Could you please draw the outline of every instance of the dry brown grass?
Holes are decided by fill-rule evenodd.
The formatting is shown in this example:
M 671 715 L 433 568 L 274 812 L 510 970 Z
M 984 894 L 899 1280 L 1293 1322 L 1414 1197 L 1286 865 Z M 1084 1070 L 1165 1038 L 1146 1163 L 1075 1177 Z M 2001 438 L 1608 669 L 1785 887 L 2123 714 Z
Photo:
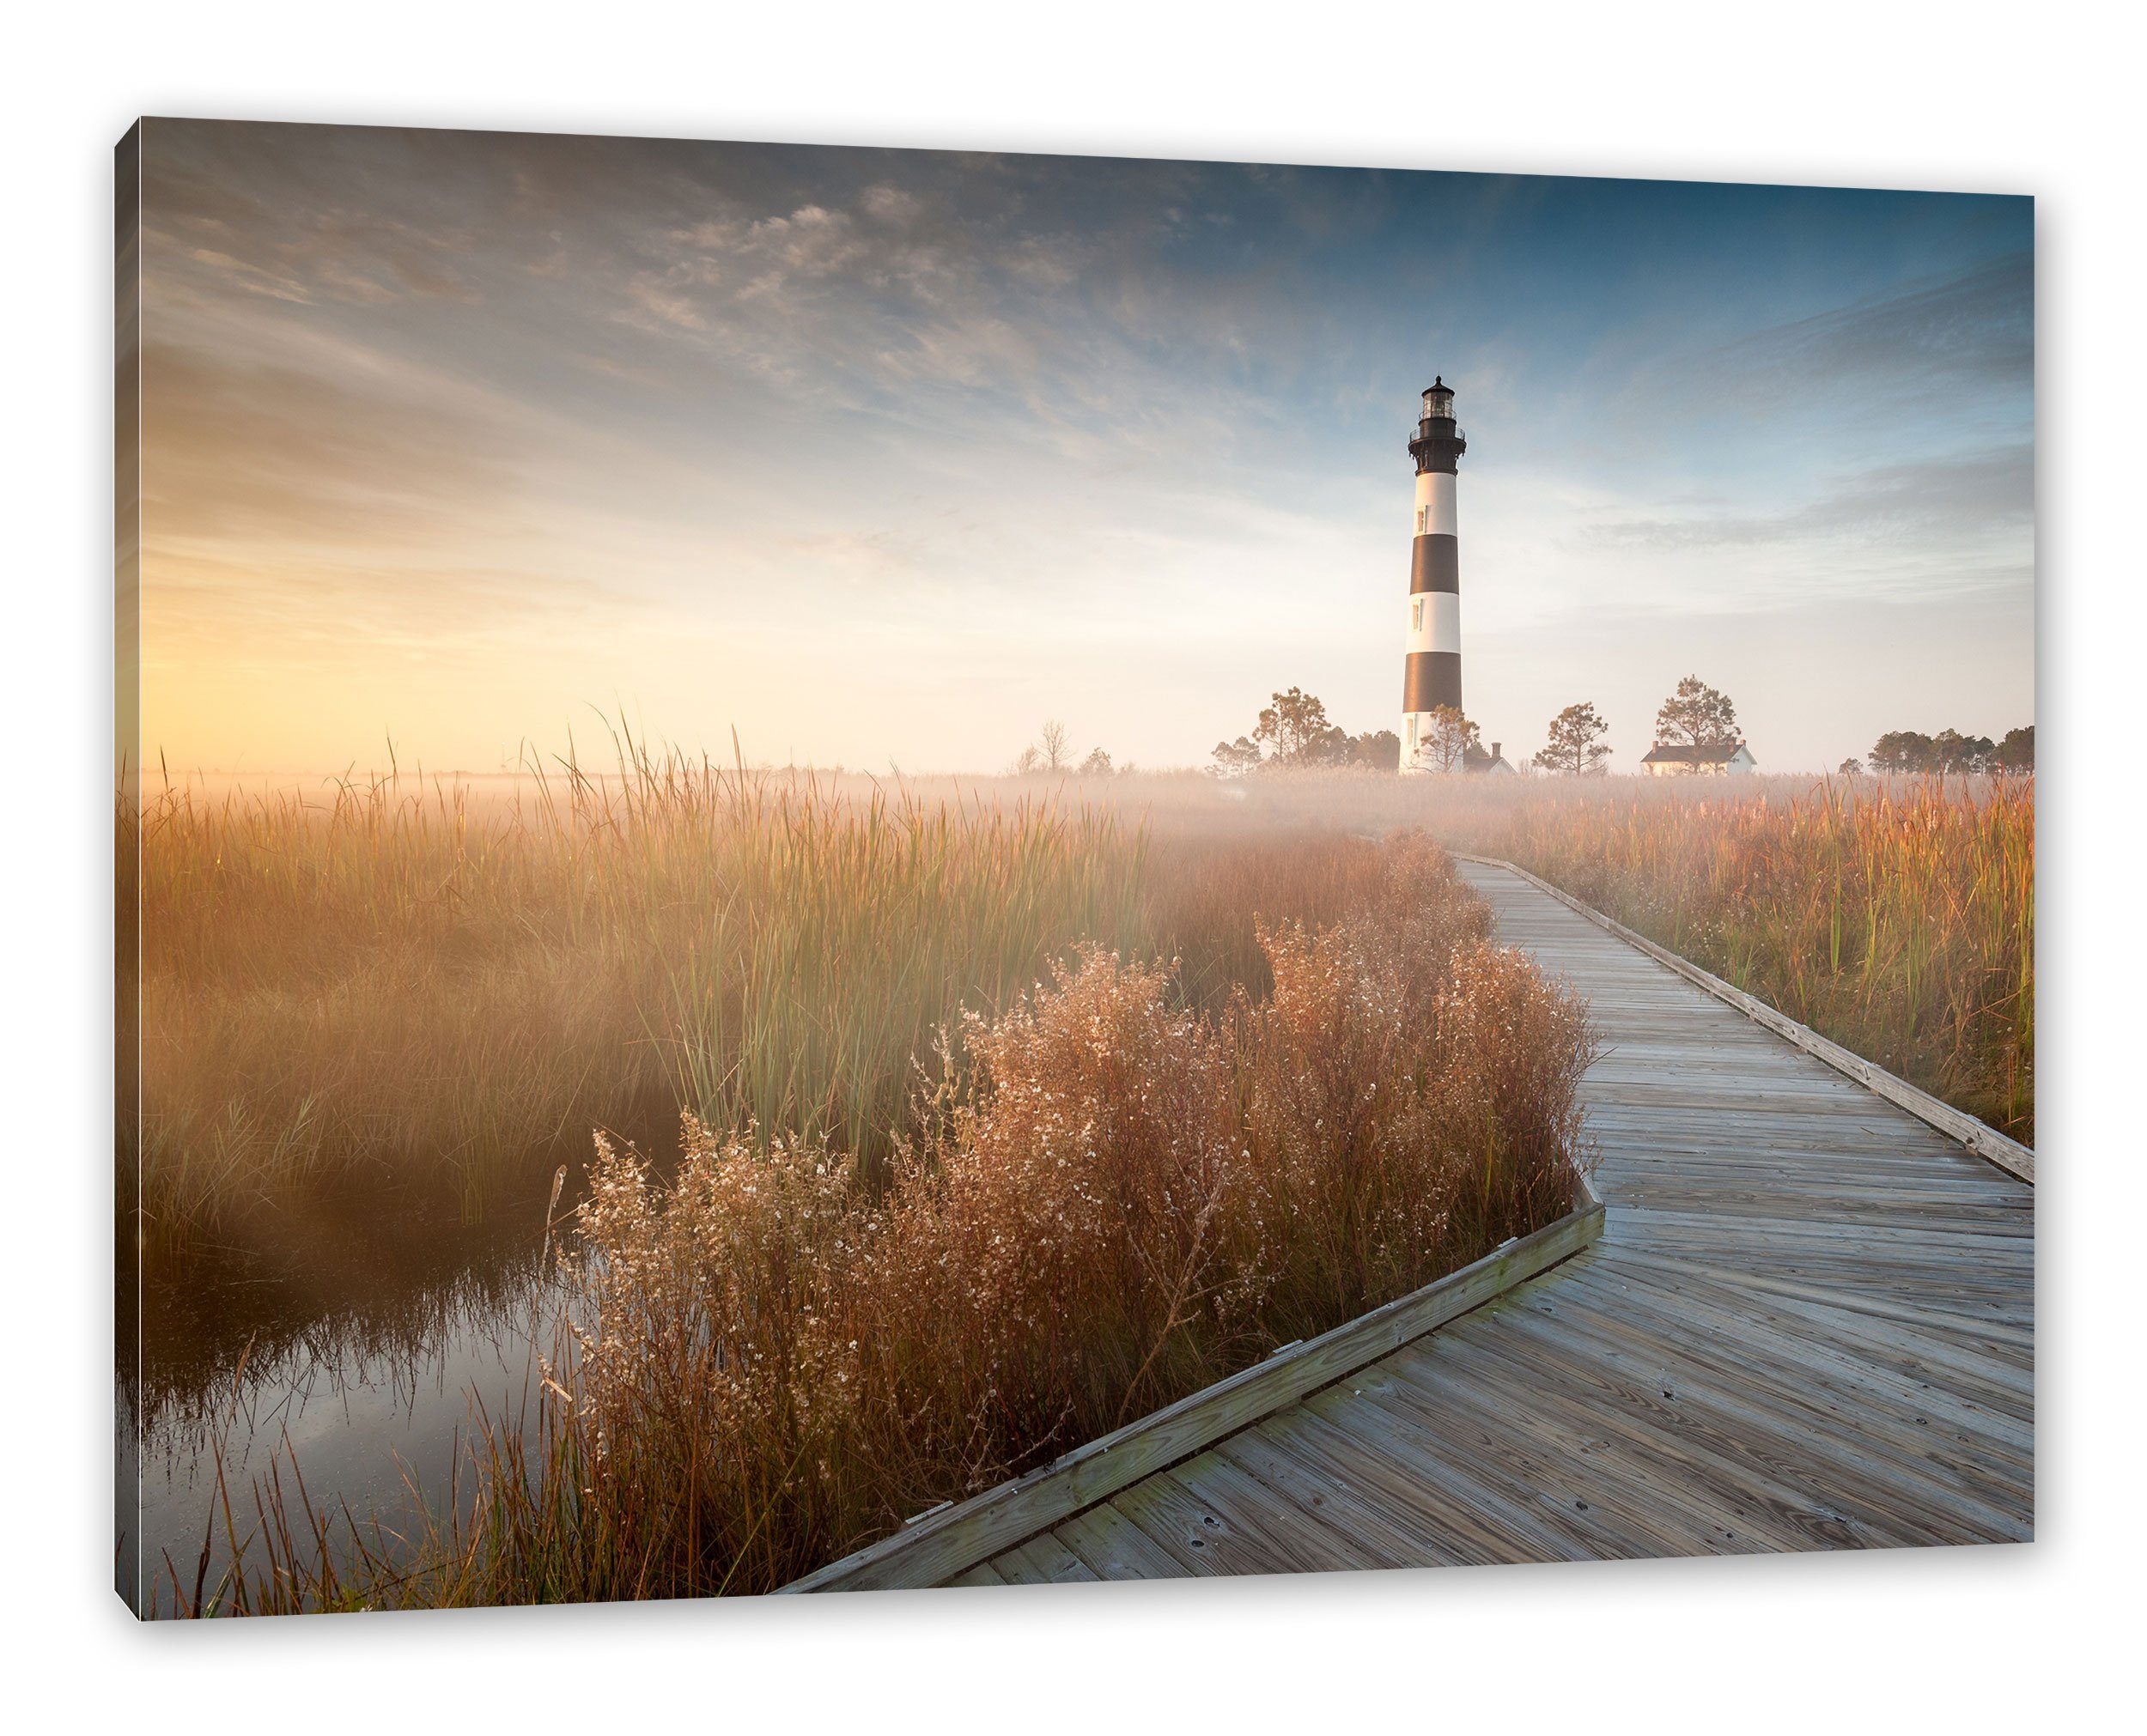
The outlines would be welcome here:
M 1234 986 L 1219 1007 L 1201 1008 L 1171 962 L 1085 947 L 996 1015 L 961 1018 L 879 1178 L 823 1139 L 689 1122 L 675 1172 L 601 1140 L 568 1272 L 580 1293 L 575 1335 L 550 1371 L 542 1452 L 526 1460 L 516 1436 L 494 1435 L 474 1521 L 443 1527 L 388 1574 L 389 1551 L 354 1533 L 338 1556 L 318 1520 L 262 1521 L 274 1564 L 241 1594 L 222 1581 L 217 1608 L 696 1595 L 770 1588 L 942 1500 L 959 1498 L 1456 1267 L 1568 1210 L 1580 1150 L 1576 1088 L 1590 1047 L 1583 1009 L 1485 936 L 1486 913 L 1425 839 L 1322 843 L 1347 860 L 1354 902 L 1329 921 L 1259 920 L 1268 992 Z
M 690 1127 L 685 1164 L 666 1187 L 638 1159 L 605 1150 L 581 1215 L 589 1323 L 561 1423 L 609 1516 L 635 1515 L 634 1581 L 676 1594 L 771 1587 L 940 1500 L 959 1498 L 1442 1274 L 1568 1210 L 1579 1145 L 1576 1087 L 1590 1047 L 1582 1010 L 1519 957 L 1486 943 L 1484 913 L 1433 846 L 1409 837 L 1376 852 L 1377 884 L 1365 906 L 1321 927 L 1283 923 L 1262 936 L 1274 990 L 1262 1000 L 1238 988 L 1219 1017 L 1189 1006 L 1169 968 L 1091 950 L 997 1019 L 966 1019 L 920 1138 L 900 1154 L 884 1198 L 820 1148 L 788 1142 L 763 1156 L 750 1140 Z M 617 1585 L 619 1557 L 606 1551 L 598 1580 Z
M 648 1150 L 666 1147 L 682 1107 L 718 1126 L 749 1123 L 821 1142 L 877 1173 L 909 1125 L 914 1059 L 958 1009 L 1002 1010 L 1082 944 L 1179 960 L 1183 993 L 1213 1012 L 1241 985 L 1263 998 L 1271 982 L 1255 920 L 1329 922 L 1372 895 L 1376 852 L 1356 827 L 1358 800 L 1398 780 L 1342 780 L 1301 813 L 1172 774 L 1080 786 L 1005 780 L 894 784 L 724 768 L 626 744 L 604 778 L 569 763 L 495 788 L 398 776 L 334 782 L 319 798 L 164 785 L 139 811 L 119 805 L 120 860 L 141 862 L 143 1244 L 159 1274 L 179 1274 L 204 1248 L 278 1258 L 314 1223 L 363 1208 L 482 1220 L 507 1205 L 533 1211 L 558 1163 L 579 1164 L 592 1126 Z
M 1588 789 L 1555 782 L 1472 829 L 1481 847 L 1511 859 L 1862 1055 L 2029 1144 L 2034 1133 L 2034 798 L 2030 778 L 1740 781 L 1659 793 L 1625 783 Z
M 2033 777 L 1503 777 L 1415 778 L 1348 772 L 1254 776 L 1225 786 L 1193 774 L 1166 774 L 1094 786 L 1089 798 L 1143 816 L 1153 835 L 1246 836 L 1262 829 L 1321 823 L 1367 831 L 1420 826 L 1449 846 L 1510 858 L 1852 1049 L 2016 1138 L 2032 1143 L 2034 1131 L 2035 797 Z
M 715 1121 L 783 1128 L 881 1164 L 907 1114 L 912 1058 L 959 1005 L 1002 1006 L 1077 941 L 1139 942 L 1143 841 L 1110 813 L 1047 800 L 966 801 L 630 754 L 601 781 L 571 767 L 483 800 L 466 786 L 388 779 L 336 786 L 322 801 L 170 789 L 120 820 L 122 859 L 142 855 L 143 1202 L 149 1254 L 165 1263 L 206 1240 L 273 1252 L 324 1194 L 393 1189 L 398 1211 L 446 1207 L 474 1222 L 504 1197 L 526 1200 L 602 1126 L 642 1142 L 666 1141 L 681 1106 Z

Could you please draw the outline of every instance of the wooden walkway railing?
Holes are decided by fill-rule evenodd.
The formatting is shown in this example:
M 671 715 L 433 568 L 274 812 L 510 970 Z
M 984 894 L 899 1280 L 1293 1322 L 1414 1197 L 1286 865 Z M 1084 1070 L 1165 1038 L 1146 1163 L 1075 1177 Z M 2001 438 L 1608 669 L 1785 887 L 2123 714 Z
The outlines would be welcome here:
M 808 1576 L 790 1590 L 1077 1580 L 2018 1540 L 2033 1532 L 2033 1154 L 1945 1108 L 1769 1011 L 1508 865 L 1472 861 L 1462 871 L 1493 906 L 1499 935 L 1588 996 L 1606 1051 L 1583 1082 L 1600 1203 L 1437 1284 Z

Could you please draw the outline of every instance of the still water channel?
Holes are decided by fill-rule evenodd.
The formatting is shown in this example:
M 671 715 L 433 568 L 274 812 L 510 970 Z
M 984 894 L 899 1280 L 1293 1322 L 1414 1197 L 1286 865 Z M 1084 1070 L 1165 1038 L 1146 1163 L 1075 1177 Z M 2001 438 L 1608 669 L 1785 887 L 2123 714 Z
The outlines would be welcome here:
M 138 1441 L 138 1498 L 131 1508 L 122 1489 L 118 1569 L 165 1613 L 172 1612 L 173 1581 L 189 1601 L 207 1538 L 211 1587 L 230 1562 L 218 1473 L 253 1573 L 264 1564 L 247 1533 L 258 1527 L 253 1485 L 275 1472 L 292 1495 L 294 1463 L 315 1511 L 350 1514 L 402 1535 L 414 1526 L 419 1500 L 443 1517 L 459 1459 L 467 1491 L 467 1455 L 480 1407 L 493 1428 L 534 1435 L 543 1357 L 555 1353 L 565 1305 L 541 1198 L 502 1214 L 513 1221 L 475 1229 L 451 1223 L 337 1224 L 310 1238 L 304 1256 L 276 1260 L 216 1250 L 143 1288 L 138 1338 L 122 1330 L 116 1411 L 121 1457 Z

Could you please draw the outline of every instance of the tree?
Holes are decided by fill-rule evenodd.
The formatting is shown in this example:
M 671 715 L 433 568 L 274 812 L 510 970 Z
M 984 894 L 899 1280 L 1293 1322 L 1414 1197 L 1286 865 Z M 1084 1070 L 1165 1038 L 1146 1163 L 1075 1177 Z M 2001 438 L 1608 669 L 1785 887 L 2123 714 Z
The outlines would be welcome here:
M 1453 772 L 1463 769 L 1471 749 L 1481 754 L 1481 749 L 1477 726 L 1454 707 L 1442 706 L 1431 711 L 1419 737 L 1416 762 L 1420 768 L 1438 772 Z
M 1061 773 L 1067 768 L 1069 734 L 1062 722 L 1053 719 L 1046 721 L 1040 731 L 1039 742 L 1043 769 L 1049 773 Z
M 2033 725 L 2009 731 L 2002 744 L 1995 744 L 1987 737 L 1967 735 L 1950 727 L 1933 736 L 1911 731 L 1889 731 L 1881 737 L 1870 755 L 1870 766 L 1874 772 L 1954 775 L 2015 770 L 2033 770 Z
M 1024 748 L 1014 762 L 1013 769 L 1017 775 L 1028 775 L 1033 774 L 1039 768 L 1040 758 L 1037 749 L 1031 744 Z
M 1110 756 L 1099 746 L 1092 749 L 1080 768 L 1080 774 L 1087 777 L 1112 775 L 1113 767 Z
M 1323 759 L 1341 731 L 1329 723 L 1322 701 L 1294 686 L 1286 692 L 1274 693 L 1272 705 L 1260 712 L 1252 740 L 1271 746 L 1274 758 L 1286 764 L 1304 764 Z
M 1995 747 L 1989 737 L 1966 736 L 1949 727 L 1931 739 L 1936 764 L 1931 768 L 1945 775 L 1960 775 L 1984 772 Z
M 1863 774 L 1864 764 L 1859 756 L 1851 756 L 1844 760 L 1837 768 L 1838 775 L 1852 778 Z
M 1398 737 L 1392 730 L 1365 732 L 1347 741 L 1345 757 L 1347 763 L 1366 769 L 1385 772 L 1398 770 L 1401 744 Z
M 1656 725 L 1656 740 L 1662 744 L 1701 747 L 1731 746 L 1742 739 L 1732 702 L 1727 695 L 1689 675 L 1680 681 L 1674 692 L 1659 709 Z
M 1298 770 L 1363 767 L 1389 772 L 1398 769 L 1400 740 L 1390 730 L 1353 736 L 1329 719 L 1323 701 L 1297 687 L 1271 695 L 1273 703 L 1260 713 L 1251 736 L 1218 743 L 1213 752 L 1214 774 L 1236 777 L 1256 769 Z
M 2034 727 L 2031 725 L 2009 731 L 1997 747 L 1992 756 L 1992 768 L 2007 772 L 2028 773 L 2033 771 L 2034 763 Z
M 1608 727 L 1590 702 L 1580 702 L 1566 707 L 1549 724 L 1548 746 L 1534 756 L 1535 765 L 1546 771 L 1566 774 L 1603 774 L 1612 750 L 1603 741 Z
M 1932 737 L 1917 731 L 1889 731 L 1877 739 L 1868 758 L 1872 771 L 1881 773 L 1918 773 L 1933 769 L 1937 759 Z

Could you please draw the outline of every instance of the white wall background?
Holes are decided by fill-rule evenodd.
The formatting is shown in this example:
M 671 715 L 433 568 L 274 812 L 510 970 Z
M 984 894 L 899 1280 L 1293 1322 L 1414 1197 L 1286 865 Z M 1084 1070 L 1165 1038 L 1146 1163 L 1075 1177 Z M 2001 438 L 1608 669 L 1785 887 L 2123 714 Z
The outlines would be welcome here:
M 2134 1073 L 2139 917 L 2129 895 L 2140 829 L 2130 711 L 2138 687 L 2137 395 L 2142 365 L 2136 24 L 2108 7 L 1627 6 L 1316 9 L 1099 3 L 1077 12 L 997 6 L 461 6 L 381 0 L 360 9 L 255 4 L 24 9 L 11 16 L 6 135 L 5 545 L 15 799 L 7 804 L 6 1057 L 14 1092 L 3 1642 L 16 1716 L 168 1730 L 294 1722 L 311 1732 L 599 1720 L 610 1727 L 1143 1728 L 1174 1713 L 1208 1726 L 1412 1728 L 1542 1719 L 1614 1728 L 1986 1728 L 2053 1721 L 2113 1692 L 2137 1643 L 2138 1393 L 2138 1126 L 2121 1097 Z M 109 149 L 137 112 L 1482 169 L 1852 183 L 2034 192 L 2040 202 L 2040 667 L 2044 810 L 2041 1536 L 2028 1549 L 1300 1580 L 1016 1594 L 459 1616 L 137 1631 L 107 1590 L 109 1405 Z

